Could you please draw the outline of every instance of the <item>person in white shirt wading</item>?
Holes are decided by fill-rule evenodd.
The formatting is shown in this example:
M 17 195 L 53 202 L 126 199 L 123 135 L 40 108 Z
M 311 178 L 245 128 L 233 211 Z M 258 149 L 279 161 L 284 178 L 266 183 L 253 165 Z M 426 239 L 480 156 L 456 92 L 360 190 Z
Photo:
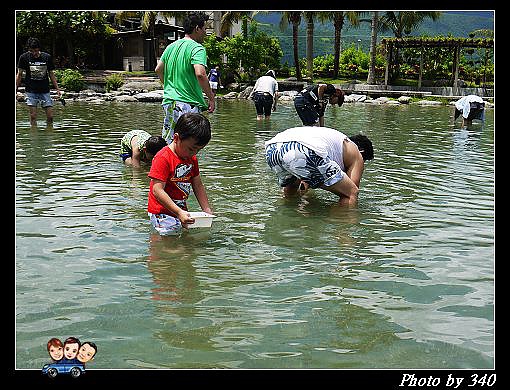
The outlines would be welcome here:
M 473 119 L 484 120 L 484 113 L 485 103 L 482 98 L 476 95 L 468 95 L 463 97 L 455 102 L 455 106 L 454 121 L 462 114 L 463 121 L 462 122 L 462 126 L 467 126 L 471 125 Z
M 268 119 L 270 118 L 271 112 L 276 110 L 276 104 L 278 96 L 278 84 L 276 80 L 275 72 L 272 70 L 268 70 L 266 74 L 257 80 L 253 89 L 248 98 L 254 100 L 257 116 L 257 120 Z

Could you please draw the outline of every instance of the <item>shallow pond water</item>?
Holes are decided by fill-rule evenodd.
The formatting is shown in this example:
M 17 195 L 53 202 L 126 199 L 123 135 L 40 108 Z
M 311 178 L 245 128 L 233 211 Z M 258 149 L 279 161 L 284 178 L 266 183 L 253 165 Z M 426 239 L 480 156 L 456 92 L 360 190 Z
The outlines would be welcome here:
M 41 368 L 49 359 L 45 343 L 53 337 L 95 341 L 100 352 L 89 368 L 492 368 L 494 364 L 494 137 L 493 110 L 487 110 L 486 122 L 463 129 L 451 120 L 453 107 L 435 107 L 347 104 L 326 110 L 326 125 L 350 134 L 362 132 L 372 138 L 376 159 L 367 163 L 357 208 L 345 209 L 335 206 L 335 196 L 322 190 L 311 191 L 302 198 L 285 199 L 264 160 L 263 142 L 286 128 L 300 124 L 292 106 L 281 104 L 269 121 L 257 122 L 252 102 L 218 100 L 216 113 L 208 115 L 213 127 L 213 139 L 198 155 L 201 172 L 216 218 L 212 228 L 186 231 L 177 237 L 161 237 L 152 231 L 147 217 L 148 167 L 134 169 L 123 166 L 117 155 L 120 139 L 125 132 L 137 128 L 159 135 L 163 114 L 159 104 L 70 102 L 64 107 L 56 106 L 55 125 L 47 129 L 40 111 L 38 127 L 31 129 L 25 105 L 17 104 L 16 135 L 16 368 Z M 192 195 L 191 209 L 198 210 L 198 204 Z

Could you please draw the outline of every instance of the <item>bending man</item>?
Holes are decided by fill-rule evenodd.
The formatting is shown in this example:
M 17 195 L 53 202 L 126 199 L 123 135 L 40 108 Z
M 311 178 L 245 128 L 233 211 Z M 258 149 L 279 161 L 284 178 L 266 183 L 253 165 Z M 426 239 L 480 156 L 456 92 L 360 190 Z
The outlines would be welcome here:
M 265 143 L 266 160 L 270 168 L 276 173 L 280 186 L 284 188 L 284 194 L 289 195 L 295 193 L 303 183 L 307 187 L 324 189 L 338 195 L 340 204 L 352 206 L 356 205 L 362 175 L 365 161 L 373 159 L 374 155 L 372 143 L 367 137 L 360 134 L 350 137 L 332 128 L 303 126 L 288 129 L 280 133 Z

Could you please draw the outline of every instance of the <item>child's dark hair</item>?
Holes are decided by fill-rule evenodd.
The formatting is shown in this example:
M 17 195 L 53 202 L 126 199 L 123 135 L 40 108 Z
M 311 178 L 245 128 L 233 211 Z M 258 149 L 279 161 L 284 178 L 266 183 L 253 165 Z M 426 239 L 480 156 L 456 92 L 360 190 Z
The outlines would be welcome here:
M 146 153 L 147 152 L 154 156 L 157 152 L 167 145 L 167 143 L 165 139 L 161 136 L 152 136 L 147 139 L 147 140 L 145 144 Z
M 360 134 L 357 135 L 349 136 L 349 139 L 356 144 L 362 156 L 364 161 L 370 160 L 374 158 L 374 152 L 372 143 L 368 137 Z
M 184 33 L 187 34 L 191 34 L 195 28 L 196 27 L 203 28 L 205 22 L 209 20 L 209 16 L 203 12 L 200 12 L 195 11 L 187 13 L 187 14 L 183 24 Z
M 183 140 L 190 137 L 194 138 L 199 146 L 205 146 L 210 141 L 211 137 L 211 129 L 209 120 L 206 117 L 199 113 L 185 113 L 179 117 L 174 129 L 174 133 L 179 134 L 180 139 Z

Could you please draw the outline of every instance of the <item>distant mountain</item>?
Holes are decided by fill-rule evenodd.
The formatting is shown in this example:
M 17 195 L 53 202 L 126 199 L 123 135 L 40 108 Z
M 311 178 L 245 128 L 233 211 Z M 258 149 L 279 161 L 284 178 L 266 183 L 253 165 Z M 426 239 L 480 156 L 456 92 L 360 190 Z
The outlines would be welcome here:
M 444 11 L 437 21 L 426 19 L 419 28 L 410 35 L 415 36 L 443 36 L 468 37 L 469 33 L 475 30 L 482 29 L 494 30 L 494 11 Z M 258 29 L 279 39 L 284 54 L 281 61 L 282 64 L 286 62 L 293 66 L 292 27 L 290 24 L 285 32 L 279 29 L 282 12 L 263 12 L 255 15 L 254 19 L 258 22 Z M 370 23 L 364 22 L 356 29 L 347 20 L 342 31 L 342 48 L 348 47 L 352 44 L 357 45 L 365 51 L 369 51 L 370 39 Z M 332 23 L 323 24 L 316 22 L 314 28 L 314 55 L 316 56 L 334 52 L 333 46 L 334 42 L 334 28 Z M 299 55 L 301 59 L 306 56 L 306 22 L 302 20 L 299 30 Z M 392 37 L 391 31 L 378 35 L 378 41 L 385 37 Z M 365 18 L 370 20 L 370 15 Z

